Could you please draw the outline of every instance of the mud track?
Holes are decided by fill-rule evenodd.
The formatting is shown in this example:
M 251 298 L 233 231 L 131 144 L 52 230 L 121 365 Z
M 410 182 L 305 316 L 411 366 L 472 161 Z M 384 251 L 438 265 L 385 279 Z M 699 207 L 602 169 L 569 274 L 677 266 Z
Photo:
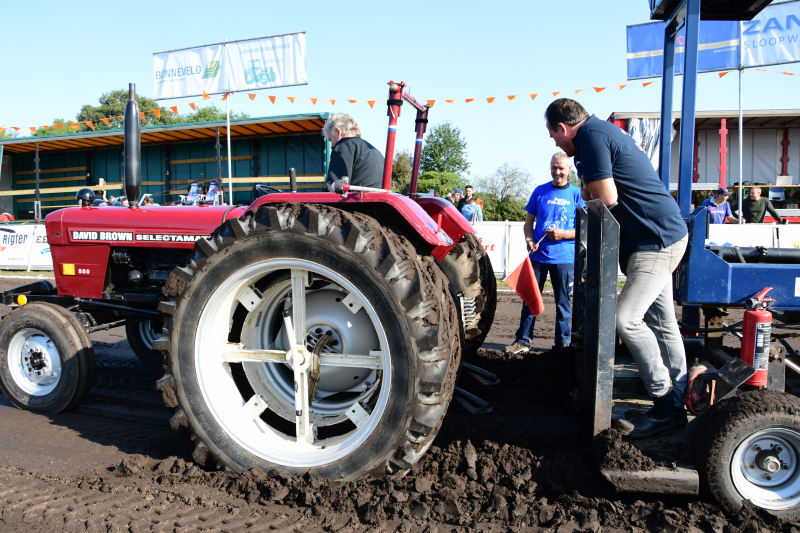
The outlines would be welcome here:
M 537 321 L 535 350 L 524 356 L 507 356 L 499 350 L 512 339 L 518 325 L 520 301 L 515 295 L 501 292 L 495 324 L 480 354 L 478 365 L 500 375 L 502 384 L 486 388 L 465 373 L 458 385 L 492 403 L 493 413 L 475 416 L 454 402 L 431 449 L 407 477 L 344 483 L 306 477 L 286 477 L 273 472 L 251 471 L 240 475 L 221 471 L 206 471 L 191 463 L 192 442 L 169 428 L 170 409 L 165 408 L 154 384 L 161 370 L 145 367 L 132 355 L 120 329 L 93 335 L 97 366 L 94 387 L 79 408 L 72 413 L 44 416 L 15 409 L 0 394 L 0 532 L 277 531 L 330 532 L 387 531 L 438 533 L 448 531 L 574 531 L 753 532 L 798 531 L 800 524 L 779 523 L 766 514 L 747 508 L 732 518 L 698 499 L 619 496 L 601 479 L 591 447 L 583 434 L 583 422 L 572 406 L 572 360 L 550 352 L 554 319 L 552 294 L 545 294 L 547 312 Z M 0 279 L 0 287 L 15 285 Z

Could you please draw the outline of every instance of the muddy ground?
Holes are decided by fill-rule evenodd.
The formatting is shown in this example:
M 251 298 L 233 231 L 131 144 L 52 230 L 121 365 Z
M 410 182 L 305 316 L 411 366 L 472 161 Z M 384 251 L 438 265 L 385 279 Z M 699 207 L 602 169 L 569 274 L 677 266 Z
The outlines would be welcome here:
M 153 386 L 161 371 L 141 364 L 130 351 L 121 329 L 93 334 L 97 368 L 93 387 L 83 403 L 73 412 L 49 417 L 15 409 L 0 394 L 0 532 L 279 531 L 328 532 L 389 531 L 437 533 L 455 531 L 571 531 L 754 532 L 797 531 L 794 524 L 777 522 L 768 515 L 748 509 L 731 518 L 697 498 L 618 495 L 601 477 L 585 431 L 585 422 L 573 407 L 573 364 L 566 355 L 550 353 L 554 322 L 552 293 L 545 293 L 547 309 L 536 325 L 535 350 L 524 356 L 507 356 L 500 350 L 511 341 L 518 324 L 520 301 L 513 293 L 499 292 L 498 317 L 476 364 L 500 375 L 502 384 L 487 388 L 465 373 L 459 386 L 491 402 L 493 412 L 473 415 L 456 402 L 450 408 L 434 445 L 407 477 L 344 483 L 258 471 L 237 474 L 201 469 L 191 463 L 192 442 L 169 428 L 170 411 Z M 21 284 L 19 279 L 0 278 L 0 291 Z M 614 441 L 609 446 L 628 446 Z

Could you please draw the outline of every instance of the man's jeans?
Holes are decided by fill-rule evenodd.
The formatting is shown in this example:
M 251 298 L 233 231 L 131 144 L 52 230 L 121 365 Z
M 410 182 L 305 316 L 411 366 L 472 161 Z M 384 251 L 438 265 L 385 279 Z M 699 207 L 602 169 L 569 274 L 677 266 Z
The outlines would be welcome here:
M 675 407 L 681 406 L 681 400 L 685 394 L 687 381 L 686 356 L 673 305 L 672 272 L 676 269 L 684 255 L 688 240 L 685 238 L 662 250 L 636 252 L 621 264 L 622 271 L 626 273 L 627 280 L 619 296 L 617 306 L 617 331 L 636 361 L 640 375 L 649 394 L 654 397 L 662 397 L 673 386 Z
M 558 346 L 571 344 L 571 297 L 573 285 L 574 269 L 574 263 L 562 264 L 549 264 L 531 261 L 540 291 L 544 288 L 546 277 L 549 272 L 554 291 L 556 309 L 555 344 Z M 523 303 L 521 314 L 520 326 L 516 333 L 515 342 L 530 347 L 530 342 L 534 337 L 535 320 L 527 306 Z

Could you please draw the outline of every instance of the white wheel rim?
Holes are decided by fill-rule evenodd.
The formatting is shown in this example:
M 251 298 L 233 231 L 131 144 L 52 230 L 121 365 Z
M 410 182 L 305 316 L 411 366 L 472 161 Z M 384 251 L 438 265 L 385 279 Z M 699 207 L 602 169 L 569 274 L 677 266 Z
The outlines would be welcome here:
M 60 355 L 51 339 L 43 332 L 34 328 L 27 328 L 16 333 L 9 344 L 7 361 L 9 372 L 16 385 L 27 394 L 33 396 L 44 396 L 52 392 L 57 386 L 61 378 L 62 370 Z
M 782 510 L 794 508 L 800 503 L 800 469 L 798 463 L 800 459 L 800 433 L 786 429 L 772 428 L 756 432 L 740 444 L 734 453 L 731 465 L 731 475 L 733 483 L 742 498 L 751 500 L 755 505 L 768 510 Z
M 272 463 L 294 467 L 309 467 L 325 465 L 350 455 L 373 434 L 386 408 L 390 391 L 391 367 L 388 341 L 375 310 L 356 286 L 337 273 L 321 265 L 305 260 L 276 259 L 258 262 L 234 273 L 215 290 L 201 312 L 195 340 L 195 356 L 196 374 L 201 393 L 213 417 L 228 437 L 250 453 Z M 349 317 L 347 324 L 360 326 L 362 337 L 370 337 L 379 345 L 366 350 L 363 343 L 358 346 L 360 352 L 352 353 L 345 341 L 347 333 L 337 332 L 345 353 L 322 354 L 320 359 L 332 364 L 322 366 L 321 388 L 327 371 L 334 366 L 356 371 L 361 384 L 367 374 L 371 377 L 370 387 L 355 400 L 369 400 L 370 413 L 359 403 L 322 406 L 316 399 L 304 412 L 301 407 L 303 395 L 291 390 L 300 375 L 301 390 L 305 383 L 298 359 L 286 360 L 286 352 L 300 354 L 291 351 L 281 313 L 276 316 L 276 301 L 285 309 L 291 309 L 290 324 L 303 324 L 303 335 L 296 334 L 294 339 L 306 339 L 306 331 L 315 329 L 317 316 L 311 306 L 294 304 L 323 297 L 330 299 L 330 294 L 318 296 L 327 291 L 343 296 L 337 324 Z M 294 417 L 295 435 L 289 435 L 261 417 L 267 408 L 287 419 L 287 411 L 281 409 L 287 402 L 304 415 Z M 239 345 L 227 343 L 234 313 L 240 304 L 248 308 Z M 250 387 L 257 393 L 249 398 L 244 397 L 235 383 L 231 363 L 242 363 Z M 291 275 L 291 281 L 275 283 L 261 294 L 253 291 L 256 282 L 270 274 L 285 277 Z M 341 423 L 345 434 L 317 439 L 316 428 Z M 315 281 L 323 280 L 331 284 L 321 288 L 298 290 L 311 272 Z M 289 375 L 293 382 L 288 388 L 286 382 L 287 369 L 295 369 Z M 270 333 L 279 326 L 280 330 L 274 339 Z M 292 298 L 285 300 L 290 288 Z

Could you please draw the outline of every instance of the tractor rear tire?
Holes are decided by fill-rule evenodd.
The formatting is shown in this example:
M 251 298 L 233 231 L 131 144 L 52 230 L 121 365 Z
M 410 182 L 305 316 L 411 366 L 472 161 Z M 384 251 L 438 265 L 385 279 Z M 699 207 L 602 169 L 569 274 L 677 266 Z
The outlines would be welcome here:
M 73 315 L 61 307 L 48 303 L 34 302 L 12 310 L 0 324 L 0 388 L 10 402 L 20 409 L 54 414 L 75 408 L 91 387 L 94 373 L 94 356 L 91 342 L 84 328 Z
M 497 286 L 491 261 L 477 237 L 473 234 L 466 234 L 455 246 L 441 264 L 442 268 L 456 291 L 464 294 L 463 310 L 462 303 L 456 300 L 464 322 L 464 341 L 462 357 L 464 361 L 472 361 L 476 355 L 477 351 L 482 345 L 492 326 L 497 304 Z
M 418 255 L 409 240 L 367 216 L 322 205 L 285 204 L 263 207 L 240 218 L 228 220 L 208 238 L 198 241 L 189 267 L 174 269 L 163 291 L 170 300 L 159 305 L 168 333 L 153 345 L 165 356 L 167 372 L 158 384 L 168 407 L 177 407 L 171 426 L 193 437 L 196 443 L 194 461 L 242 471 L 253 468 L 347 480 L 407 472 L 430 446 L 453 396 L 461 349 L 457 309 L 447 287 L 447 280 L 431 256 Z M 305 341 L 326 334 L 336 340 L 333 353 L 369 354 L 377 366 L 363 368 L 353 365 L 343 374 L 338 367 L 323 366 L 308 416 L 319 431 L 308 445 L 298 442 L 296 399 L 290 364 L 277 360 L 236 363 L 222 353 L 233 344 L 247 350 L 286 350 L 287 336 L 282 312 L 295 316 L 294 302 L 304 302 Z M 305 280 L 312 280 L 301 296 L 293 292 Z
M 785 393 L 769 390 L 749 391 L 725 400 L 711 407 L 705 414 L 706 418 L 693 442 L 692 451 L 694 464 L 700 474 L 701 490 L 705 497 L 729 514 L 741 509 L 744 498 L 783 520 L 796 520 L 800 515 L 800 399 Z M 769 469 L 771 460 L 773 466 L 774 472 Z
M 125 324 L 126 336 L 129 344 L 136 357 L 144 364 L 148 366 L 153 366 L 163 364 L 160 358 L 152 349 L 153 342 L 161 336 L 163 327 L 160 319 L 154 320 L 144 320 L 137 322 Z

